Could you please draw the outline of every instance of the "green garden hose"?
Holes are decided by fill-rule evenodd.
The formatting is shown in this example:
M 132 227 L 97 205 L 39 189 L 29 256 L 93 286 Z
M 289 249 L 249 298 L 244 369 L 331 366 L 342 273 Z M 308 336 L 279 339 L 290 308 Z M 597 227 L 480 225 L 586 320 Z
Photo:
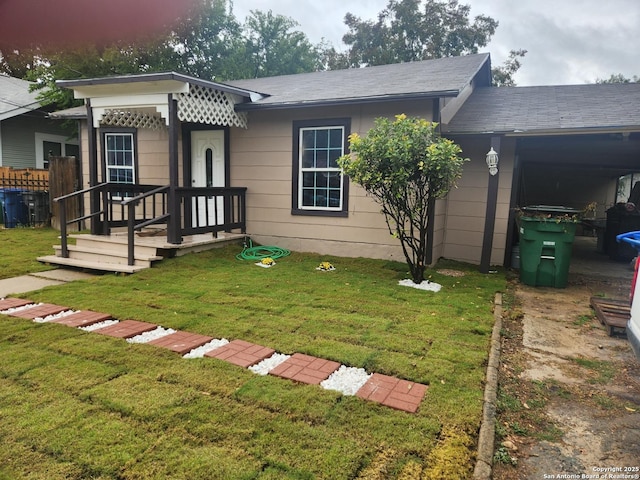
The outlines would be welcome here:
M 270 258 L 275 259 L 287 256 L 290 254 L 290 250 L 275 246 L 261 246 L 253 247 L 251 239 L 248 239 L 248 245 L 246 241 L 243 251 L 235 257 L 239 260 L 259 261 L 265 258 Z

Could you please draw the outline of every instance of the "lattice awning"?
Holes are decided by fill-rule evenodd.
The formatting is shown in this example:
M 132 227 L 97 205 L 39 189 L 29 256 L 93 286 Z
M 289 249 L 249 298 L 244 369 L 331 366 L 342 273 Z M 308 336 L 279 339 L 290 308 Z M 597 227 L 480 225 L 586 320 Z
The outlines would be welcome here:
M 214 125 L 233 126 L 244 128 L 248 128 L 248 120 L 245 112 L 236 112 L 234 108 L 236 100 L 234 95 L 227 92 L 191 84 L 189 94 L 178 94 L 178 116 L 181 121 Z
M 150 110 L 138 110 L 134 109 L 120 110 L 115 109 L 106 111 L 101 120 L 101 125 L 122 127 L 143 128 L 154 130 L 160 130 L 166 128 L 166 122 L 158 112 Z
M 92 99 L 94 114 L 94 122 L 96 127 L 100 124 L 110 126 L 153 129 L 158 130 L 166 128 L 169 123 L 169 94 L 151 93 L 96 98 Z M 187 122 L 220 126 L 233 126 L 243 128 L 248 128 L 248 120 L 246 112 L 235 112 L 235 105 L 243 99 L 239 95 L 197 84 L 189 84 L 189 90 L 178 93 L 172 92 L 173 98 L 178 100 L 178 119 L 183 122 Z

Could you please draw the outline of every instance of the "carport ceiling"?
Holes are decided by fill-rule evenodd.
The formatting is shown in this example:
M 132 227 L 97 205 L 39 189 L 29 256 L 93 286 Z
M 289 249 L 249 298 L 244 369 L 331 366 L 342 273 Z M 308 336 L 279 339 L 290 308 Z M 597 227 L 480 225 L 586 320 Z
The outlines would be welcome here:
M 531 137 L 522 137 L 518 139 L 517 153 L 521 162 L 528 164 L 534 163 L 551 164 L 559 170 L 571 170 L 576 173 L 581 170 L 596 170 L 612 178 L 628 173 L 640 171 L 640 132 L 623 133 L 617 133 Z

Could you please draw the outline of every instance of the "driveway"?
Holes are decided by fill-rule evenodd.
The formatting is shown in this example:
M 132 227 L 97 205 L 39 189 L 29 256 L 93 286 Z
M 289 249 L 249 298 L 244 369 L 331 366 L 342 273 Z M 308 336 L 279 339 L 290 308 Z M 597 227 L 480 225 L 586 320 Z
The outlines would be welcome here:
M 570 271 L 568 288 L 562 289 L 531 287 L 514 282 L 514 304 L 511 317 L 505 320 L 500 380 L 499 409 L 509 411 L 499 414 L 497 430 L 503 435 L 501 452 L 503 461 L 494 466 L 494 479 L 599 478 L 640 478 L 640 362 L 634 356 L 624 334 L 611 337 L 594 314 L 589 303 L 593 295 L 627 300 L 633 272 L 627 264 L 612 263 L 602 254 L 596 263 L 583 263 L 577 257 Z M 516 465 L 504 463 L 507 454 Z

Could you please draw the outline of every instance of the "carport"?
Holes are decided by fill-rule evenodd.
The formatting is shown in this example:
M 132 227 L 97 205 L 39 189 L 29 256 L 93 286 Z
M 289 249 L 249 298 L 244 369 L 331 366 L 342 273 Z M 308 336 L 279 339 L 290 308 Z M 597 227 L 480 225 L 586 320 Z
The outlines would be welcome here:
M 579 236 L 593 237 L 593 249 L 608 253 L 607 246 L 613 235 L 611 220 L 607 228 L 607 210 L 624 211 L 633 186 L 640 176 L 640 84 L 592 84 L 594 85 L 484 88 L 476 89 L 450 122 L 443 127 L 443 132 L 464 146 L 469 139 L 481 136 L 501 138 L 502 143 L 514 146 L 501 153 L 500 163 L 505 174 L 511 174 L 509 216 L 506 226 L 504 266 L 511 266 L 512 248 L 518 241 L 515 219 L 517 208 L 530 205 L 557 205 L 582 210 L 590 206 L 589 220 L 578 231 Z M 634 216 L 625 226 L 636 224 L 640 230 L 640 210 L 628 206 Z M 598 230 L 601 238 L 596 243 Z

